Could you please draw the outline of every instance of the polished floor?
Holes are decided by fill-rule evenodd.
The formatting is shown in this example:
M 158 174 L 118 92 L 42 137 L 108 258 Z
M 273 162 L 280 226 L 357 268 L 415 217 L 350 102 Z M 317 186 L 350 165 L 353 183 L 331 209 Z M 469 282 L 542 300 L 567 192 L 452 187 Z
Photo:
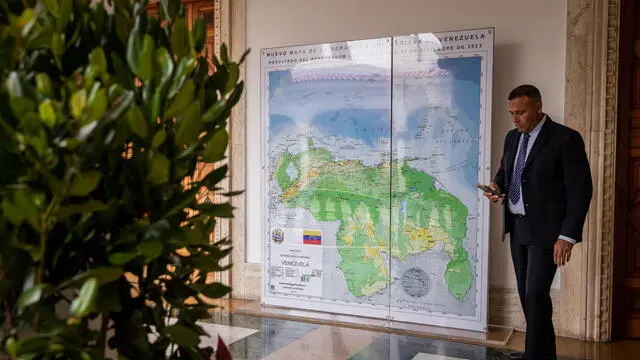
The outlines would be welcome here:
M 251 359 L 322 359 L 427 360 L 470 360 L 474 359 L 487 360 L 509 359 L 510 355 L 519 353 L 523 347 L 523 336 L 520 332 L 512 335 L 508 343 L 503 346 L 470 344 L 445 340 L 383 332 L 321 324 L 242 314 L 237 311 L 247 304 L 239 300 L 219 302 L 220 307 L 203 325 L 206 331 L 214 337 L 220 336 L 228 346 L 234 360 Z M 558 337 L 559 360 L 623 360 L 640 359 L 640 341 L 622 341 L 611 344 L 591 343 Z

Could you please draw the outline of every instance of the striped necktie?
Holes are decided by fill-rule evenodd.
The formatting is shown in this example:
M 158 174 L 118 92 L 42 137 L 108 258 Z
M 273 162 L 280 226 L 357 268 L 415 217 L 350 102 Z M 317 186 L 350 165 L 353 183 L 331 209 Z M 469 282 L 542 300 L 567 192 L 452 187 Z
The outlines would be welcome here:
M 528 143 L 530 136 L 528 133 L 523 133 L 521 139 L 521 144 L 513 174 L 511 185 L 509 188 L 509 198 L 514 205 L 519 201 L 520 197 L 520 190 L 521 178 L 523 170 L 525 165 Z

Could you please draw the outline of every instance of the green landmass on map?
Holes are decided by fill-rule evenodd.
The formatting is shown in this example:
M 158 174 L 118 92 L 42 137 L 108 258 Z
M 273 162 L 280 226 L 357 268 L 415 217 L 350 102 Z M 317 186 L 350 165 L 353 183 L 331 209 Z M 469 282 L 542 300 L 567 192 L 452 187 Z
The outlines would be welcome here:
M 450 258 L 445 274 L 445 281 L 451 294 L 460 300 L 464 299 L 471 285 L 473 276 L 468 254 L 462 244 L 466 236 L 468 210 L 460 200 L 445 191 L 434 188 L 433 177 L 408 165 L 406 161 L 400 160 L 376 166 L 367 166 L 356 160 L 336 161 L 327 149 L 314 146 L 310 139 L 308 150 L 293 155 L 286 150 L 277 162 L 274 177 L 282 191 L 281 201 L 287 208 L 306 208 L 319 221 L 341 221 L 337 237 L 337 249 L 342 259 L 338 266 L 344 274 L 350 291 L 355 297 L 370 296 L 389 286 L 388 262 L 382 254 L 388 254 L 400 260 L 427 251 L 441 241 L 444 245 L 444 250 Z M 293 165 L 296 176 L 290 176 L 288 170 Z

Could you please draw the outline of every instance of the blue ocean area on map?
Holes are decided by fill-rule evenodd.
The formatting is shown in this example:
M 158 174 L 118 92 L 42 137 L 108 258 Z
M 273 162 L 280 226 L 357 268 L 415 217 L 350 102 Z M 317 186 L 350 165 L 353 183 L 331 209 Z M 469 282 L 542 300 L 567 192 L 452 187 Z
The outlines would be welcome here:
M 467 57 L 465 58 L 458 58 L 438 59 L 439 68 L 448 70 L 452 76 L 452 92 L 451 96 L 452 108 L 462 112 L 457 118 L 459 123 L 465 130 L 464 134 L 455 132 L 451 134 L 452 148 L 457 148 L 456 141 L 467 139 L 473 139 L 474 146 L 470 147 L 466 152 L 466 158 L 476 163 L 479 155 L 479 130 L 481 85 L 480 87 L 481 65 L 481 57 Z M 425 118 L 425 109 L 419 109 L 408 116 L 407 121 L 406 132 L 402 133 L 394 132 L 394 137 L 404 140 L 415 138 L 422 122 Z M 469 166 L 464 169 L 464 180 L 468 186 L 475 186 L 478 182 L 478 168 Z M 442 134 L 447 123 L 447 118 L 435 119 L 435 125 L 431 132 L 435 136 Z
M 270 71 L 269 75 L 271 110 L 269 117 L 269 140 L 273 141 L 276 136 L 285 133 L 295 133 L 296 124 L 303 123 L 313 129 L 309 136 L 335 135 L 360 140 L 365 144 L 374 147 L 380 139 L 389 139 L 393 128 L 393 140 L 396 145 L 422 137 L 422 147 L 432 147 L 432 143 L 444 138 L 451 142 L 451 147 L 454 151 L 460 144 L 472 142 L 474 146 L 466 146 L 465 154 L 460 154 L 473 163 L 477 163 L 479 152 L 479 131 L 481 84 L 481 57 L 462 57 L 437 59 L 438 68 L 448 71 L 451 79 L 450 111 L 457 111 L 457 121 L 461 129 L 447 133 L 447 113 L 442 111 L 429 113 L 429 116 L 437 116 L 432 120 L 433 126 L 426 136 L 422 131 L 422 125 L 425 121 L 427 108 L 421 107 L 406 115 L 406 119 L 397 119 L 398 112 L 391 109 L 393 103 L 384 98 L 384 94 L 394 95 L 390 92 L 391 82 L 396 80 L 389 79 L 374 88 L 370 86 L 361 92 L 359 96 L 369 95 L 378 98 L 380 102 L 375 107 L 351 108 L 344 106 L 342 93 L 328 94 L 322 91 L 332 86 L 338 89 L 350 80 L 322 80 L 310 83 L 293 83 L 290 70 Z M 318 106 L 324 110 L 314 113 L 311 119 L 293 118 L 285 114 L 283 98 L 293 101 L 299 100 L 301 108 L 310 102 L 316 101 L 326 105 Z M 465 186 L 474 187 L 478 180 L 477 166 L 465 166 L 463 179 Z M 415 92 L 404 96 L 420 96 Z M 317 93 L 309 92 L 316 87 Z M 393 104 L 398 101 L 394 97 Z
M 329 133 L 333 132 L 342 136 L 360 139 L 367 145 L 375 146 L 378 138 L 389 138 L 390 134 L 391 124 L 388 110 L 364 109 L 358 110 L 342 108 L 335 111 L 322 113 L 315 116 L 312 122 L 312 126 L 324 133 Z

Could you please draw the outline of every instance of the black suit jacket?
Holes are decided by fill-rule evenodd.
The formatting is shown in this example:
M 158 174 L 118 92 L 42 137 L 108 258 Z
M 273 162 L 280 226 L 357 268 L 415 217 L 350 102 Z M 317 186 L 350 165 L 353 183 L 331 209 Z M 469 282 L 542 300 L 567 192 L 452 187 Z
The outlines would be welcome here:
M 522 176 L 522 195 L 525 207 L 526 217 L 535 244 L 548 248 L 552 247 L 560 235 L 570 237 L 578 242 L 582 241 L 582 233 L 593 192 L 591 175 L 583 138 L 578 132 L 563 125 L 554 122 L 548 115 L 533 145 L 527 158 Z M 508 189 L 511 180 L 521 134 L 515 128 L 506 135 L 502 159 L 494 181 L 506 195 L 503 204 L 503 237 L 512 230 L 512 223 L 508 208 Z

